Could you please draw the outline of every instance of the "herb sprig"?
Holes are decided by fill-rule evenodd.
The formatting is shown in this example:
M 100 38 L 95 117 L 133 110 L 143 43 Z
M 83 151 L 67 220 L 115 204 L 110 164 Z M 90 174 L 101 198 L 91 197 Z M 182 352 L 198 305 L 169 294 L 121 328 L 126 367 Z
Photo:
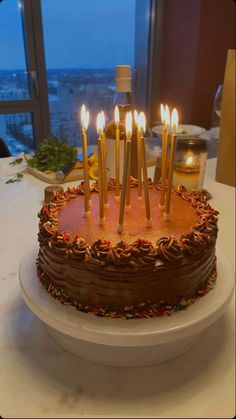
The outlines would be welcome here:
M 32 158 L 28 159 L 27 160 L 28 165 L 42 171 L 56 171 L 66 163 L 76 160 L 77 152 L 76 148 L 67 144 L 66 140 L 61 140 L 56 137 L 50 136 L 43 141 L 40 145 L 38 149 Z
M 9 179 L 5 182 L 5 184 L 9 184 L 17 182 L 20 182 L 22 180 L 23 176 L 23 174 L 19 173 L 18 172 L 15 176 Z
M 25 159 L 21 158 L 16 158 L 15 160 L 9 163 L 9 165 L 14 166 L 18 164 L 23 163 L 21 162 Z

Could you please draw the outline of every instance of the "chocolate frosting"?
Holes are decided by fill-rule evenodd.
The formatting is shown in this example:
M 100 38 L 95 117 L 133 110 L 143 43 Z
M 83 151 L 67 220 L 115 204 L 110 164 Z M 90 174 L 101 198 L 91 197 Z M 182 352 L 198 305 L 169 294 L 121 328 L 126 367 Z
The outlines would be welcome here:
M 172 236 L 172 237 L 167 238 L 167 237 L 160 238 L 157 242 L 157 252 L 159 257 L 166 262 L 171 262 L 178 263 L 182 262 L 183 256 L 183 249 L 180 247 L 176 238 Z
M 70 298 L 87 303 L 106 304 L 114 303 L 120 305 L 138 303 L 151 300 L 155 302 L 162 301 L 176 303 L 180 297 L 190 297 L 205 285 L 211 274 L 215 259 L 215 244 L 217 236 L 217 212 L 207 202 L 209 194 L 205 192 L 199 195 L 187 191 L 182 187 L 173 190 L 172 202 L 173 210 L 171 223 L 166 223 L 158 209 L 159 196 L 158 185 L 153 186 L 150 181 L 150 193 L 151 205 L 156 211 L 152 229 L 144 229 L 144 203 L 136 200 L 137 193 L 136 180 L 132 178 L 131 203 L 136 211 L 125 215 L 127 222 L 125 234 L 121 237 L 117 232 L 117 216 L 119 205 L 114 199 L 114 180 L 108 182 L 110 208 L 107 210 L 105 227 L 98 225 L 98 186 L 96 182 L 91 186 L 92 208 L 93 214 L 88 221 L 83 215 L 83 182 L 77 188 L 70 188 L 62 194 L 56 192 L 52 201 L 44 205 L 39 214 L 39 232 L 38 236 L 40 247 L 38 262 L 39 272 L 47 275 L 54 286 L 63 290 Z

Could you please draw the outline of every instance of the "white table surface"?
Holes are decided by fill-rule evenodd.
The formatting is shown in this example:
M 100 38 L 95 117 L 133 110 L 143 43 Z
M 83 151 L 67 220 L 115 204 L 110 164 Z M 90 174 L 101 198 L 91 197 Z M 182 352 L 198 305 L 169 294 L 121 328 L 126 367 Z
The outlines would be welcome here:
M 22 300 L 19 289 L 18 272 L 20 261 L 36 241 L 38 226 L 37 213 L 40 209 L 46 184 L 26 173 L 21 183 L 5 184 L 7 177 L 3 177 L 7 159 L 0 159 L 0 213 L 0 404 L 0 415 L 5 418 L 14 417 L 141 417 L 182 418 L 189 417 L 206 418 L 210 417 L 219 418 L 233 417 L 235 412 L 234 353 L 234 301 L 231 302 L 224 315 L 210 328 L 200 342 L 190 351 L 176 359 L 154 366 L 138 368 L 117 368 L 100 365 L 80 359 L 59 347 L 48 334 L 44 326 L 31 312 Z M 233 264 L 234 262 L 234 219 L 235 199 L 234 188 L 214 181 L 216 160 L 208 160 L 205 186 L 213 195 L 212 205 L 220 211 L 219 232 L 219 243 Z

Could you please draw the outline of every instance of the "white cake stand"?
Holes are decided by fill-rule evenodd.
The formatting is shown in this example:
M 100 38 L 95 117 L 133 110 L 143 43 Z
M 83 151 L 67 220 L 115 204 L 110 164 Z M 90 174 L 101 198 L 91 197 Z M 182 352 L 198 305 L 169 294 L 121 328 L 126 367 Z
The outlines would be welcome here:
M 177 312 L 168 317 L 161 317 L 146 319 L 134 319 L 128 320 L 104 318 L 80 312 L 69 306 L 63 306 L 50 295 L 41 284 L 37 276 L 35 260 L 39 249 L 35 248 L 23 258 L 20 267 L 20 284 L 22 295 L 27 305 L 37 317 L 45 323 L 51 336 L 65 349 L 83 358 L 104 364 L 118 366 L 134 366 L 149 365 L 165 361 L 180 355 L 192 347 L 206 331 L 208 327 L 222 315 L 232 296 L 234 287 L 234 277 L 232 268 L 227 257 L 219 250 L 217 263 L 218 273 L 216 287 L 185 310 Z

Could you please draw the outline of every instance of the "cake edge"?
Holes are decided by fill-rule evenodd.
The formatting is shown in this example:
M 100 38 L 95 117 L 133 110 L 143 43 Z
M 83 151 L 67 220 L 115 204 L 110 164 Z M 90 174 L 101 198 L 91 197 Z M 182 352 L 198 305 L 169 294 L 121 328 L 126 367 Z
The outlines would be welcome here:
M 37 272 L 40 281 L 43 286 L 52 297 L 63 305 L 70 306 L 75 309 L 84 313 L 101 317 L 120 319 L 126 320 L 135 319 L 160 317 L 172 315 L 174 312 L 184 310 L 186 309 L 200 298 L 204 296 L 215 287 L 217 277 L 216 256 L 210 277 L 205 282 L 202 288 L 201 288 L 192 296 L 188 298 L 180 298 L 177 304 L 173 305 L 164 302 L 156 303 L 150 302 L 152 301 L 143 302 L 137 305 L 129 305 L 122 307 L 111 304 L 87 304 L 73 299 L 64 293 L 63 289 L 61 289 L 52 284 L 49 277 L 38 268 Z

